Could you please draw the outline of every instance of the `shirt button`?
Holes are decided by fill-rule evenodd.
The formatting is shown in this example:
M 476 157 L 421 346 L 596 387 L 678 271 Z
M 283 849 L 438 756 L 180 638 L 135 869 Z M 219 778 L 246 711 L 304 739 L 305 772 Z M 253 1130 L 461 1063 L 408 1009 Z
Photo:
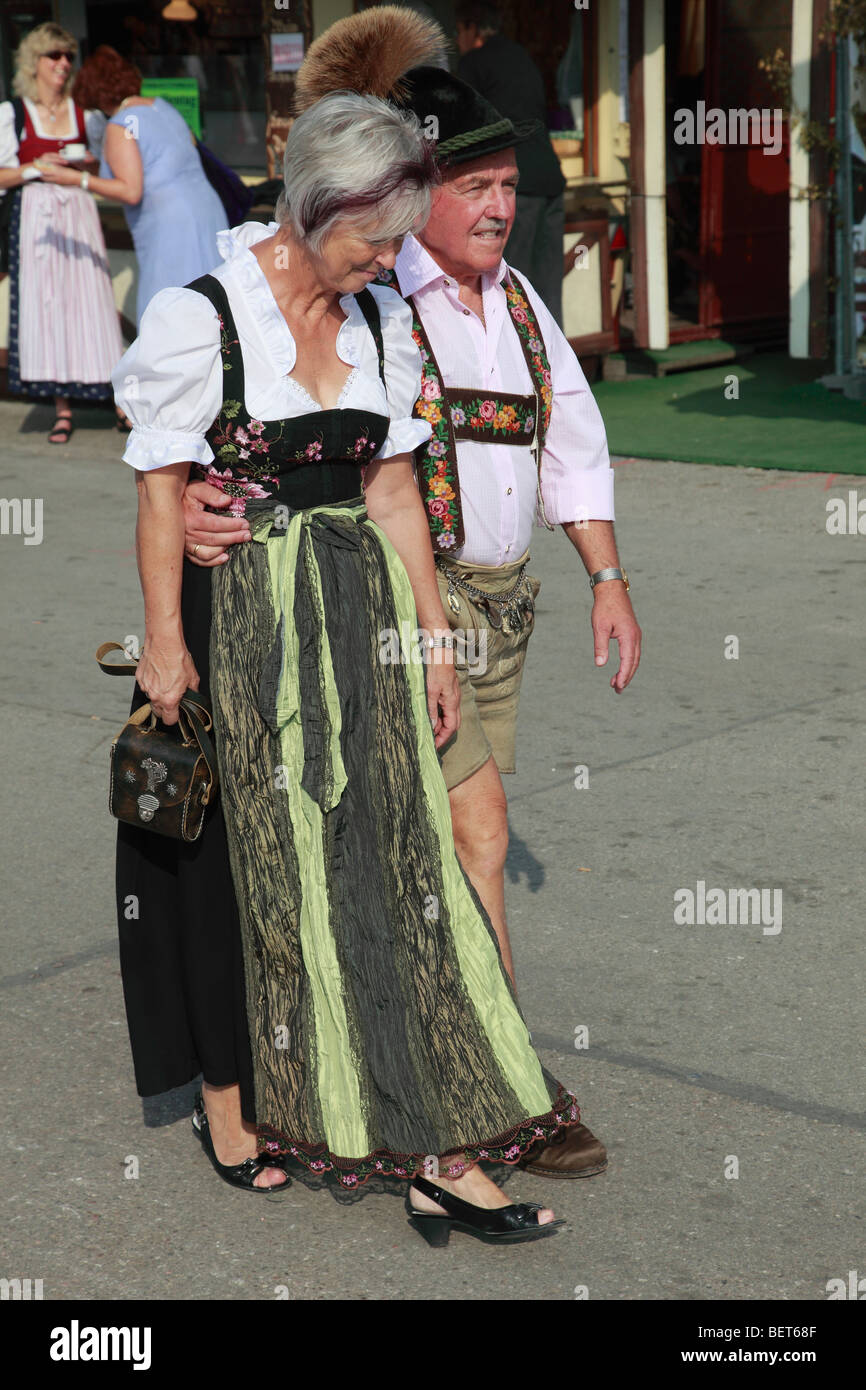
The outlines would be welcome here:
M 511 549 L 511 545 L 510 544 L 505 547 L 506 554 Z
M 510 486 L 507 490 L 506 496 L 507 495 L 511 495 L 512 491 L 512 489 Z
M 468 309 L 464 308 L 462 312 L 463 312 L 463 314 L 468 316 L 470 311 Z

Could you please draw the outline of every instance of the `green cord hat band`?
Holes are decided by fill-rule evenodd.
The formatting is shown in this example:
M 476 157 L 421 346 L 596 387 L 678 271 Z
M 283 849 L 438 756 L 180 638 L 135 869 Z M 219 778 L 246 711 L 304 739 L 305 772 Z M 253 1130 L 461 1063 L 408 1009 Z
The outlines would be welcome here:
M 511 121 L 504 118 L 496 122 L 483 126 L 467 132 L 461 132 L 437 144 L 436 151 L 438 157 L 446 156 L 487 140 L 511 133 L 514 129 Z

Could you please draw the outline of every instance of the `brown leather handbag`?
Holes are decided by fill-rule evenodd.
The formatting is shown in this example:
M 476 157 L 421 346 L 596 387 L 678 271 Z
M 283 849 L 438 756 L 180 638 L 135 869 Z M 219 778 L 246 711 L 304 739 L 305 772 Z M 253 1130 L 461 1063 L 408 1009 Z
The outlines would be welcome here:
M 133 713 L 112 744 L 109 809 L 121 821 L 187 842 L 195 842 L 201 833 L 206 809 L 218 790 L 218 769 L 210 734 L 214 723 L 206 700 L 198 692 L 187 690 L 180 703 L 176 726 L 161 725 L 148 702 Z M 102 643 L 95 656 L 102 669 L 110 673 L 135 673 L 137 664 L 117 642 Z

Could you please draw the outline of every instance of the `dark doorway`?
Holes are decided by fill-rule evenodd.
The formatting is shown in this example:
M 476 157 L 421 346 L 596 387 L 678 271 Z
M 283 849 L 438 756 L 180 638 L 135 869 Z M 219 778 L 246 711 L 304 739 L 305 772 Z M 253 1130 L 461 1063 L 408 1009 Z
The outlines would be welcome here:
M 791 0 L 668 0 L 666 11 L 667 205 L 670 338 L 674 342 L 709 336 L 772 338 L 784 333 L 788 314 L 789 131 L 782 104 L 758 64 L 777 50 L 790 54 Z M 696 133 L 710 134 L 711 112 L 723 111 L 722 142 L 676 143 L 677 111 L 695 112 Z M 745 112 L 763 113 L 764 125 L 745 119 Z M 744 112 L 735 122 L 730 112 Z

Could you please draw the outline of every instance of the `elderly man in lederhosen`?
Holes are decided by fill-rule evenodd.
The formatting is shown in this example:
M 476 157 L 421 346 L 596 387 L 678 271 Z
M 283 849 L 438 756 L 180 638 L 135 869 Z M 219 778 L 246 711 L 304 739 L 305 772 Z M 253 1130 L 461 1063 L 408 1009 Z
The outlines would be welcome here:
M 417 480 L 426 504 L 443 599 L 451 616 L 461 669 L 461 725 L 441 757 L 459 857 L 497 932 L 505 968 L 514 977 L 505 913 L 504 869 L 508 843 L 507 806 L 501 774 L 514 772 L 516 719 L 521 678 L 539 584 L 527 571 L 532 524 L 561 525 L 585 566 L 593 592 L 592 624 L 596 665 L 606 664 L 610 639 L 618 641 L 620 662 L 609 684 L 620 693 L 638 669 L 640 638 L 613 532 L 613 478 L 602 419 L 574 353 L 532 286 L 501 258 L 514 217 L 517 176 L 514 147 L 532 132 L 505 119 L 472 88 L 439 67 L 415 67 L 392 92 L 383 58 L 376 86 L 364 83 L 362 63 L 350 78 L 326 47 L 363 18 L 355 15 L 332 26 L 312 48 L 298 76 L 297 105 L 301 111 L 340 86 L 382 94 L 414 110 L 436 143 L 442 182 L 423 233 L 405 240 L 399 254 L 377 257 L 378 278 L 398 289 L 413 309 L 413 331 L 423 362 L 422 392 L 414 410 L 433 426 L 432 438 L 417 456 Z M 247 524 L 203 510 L 206 505 L 224 509 L 230 499 L 198 482 L 187 489 L 187 551 L 198 564 L 225 563 L 227 546 L 249 539 Z M 590 1176 L 606 1168 L 606 1148 L 583 1124 L 557 1144 L 530 1153 L 521 1162 L 530 1172 L 557 1177 Z

